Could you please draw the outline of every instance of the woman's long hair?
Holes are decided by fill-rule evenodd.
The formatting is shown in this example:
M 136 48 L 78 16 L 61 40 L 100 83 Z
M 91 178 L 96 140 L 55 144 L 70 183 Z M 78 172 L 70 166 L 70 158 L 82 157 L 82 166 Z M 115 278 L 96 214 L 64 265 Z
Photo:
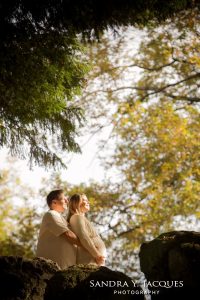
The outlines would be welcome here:
M 80 206 L 81 196 L 83 195 L 79 194 L 75 194 L 71 196 L 69 200 L 68 209 L 67 221 L 69 222 L 72 215 L 78 212 L 80 212 Z

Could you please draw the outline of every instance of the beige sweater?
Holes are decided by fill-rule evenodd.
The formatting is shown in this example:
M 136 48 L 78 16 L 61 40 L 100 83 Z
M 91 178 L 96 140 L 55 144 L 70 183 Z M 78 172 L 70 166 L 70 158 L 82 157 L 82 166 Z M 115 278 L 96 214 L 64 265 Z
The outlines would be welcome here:
M 78 237 L 83 247 L 78 247 L 77 252 L 77 256 L 76 263 L 79 264 L 83 264 L 96 263 L 95 258 L 98 256 L 106 256 L 106 250 L 105 245 L 101 238 L 97 233 L 94 227 L 90 221 L 83 215 L 74 214 L 70 219 L 70 226 L 72 230 Z
M 36 256 L 45 258 L 50 259 L 58 264 L 61 269 L 64 269 L 72 265 L 76 264 L 76 252 L 77 247 L 69 242 L 67 240 L 63 233 L 69 231 L 68 224 L 63 216 L 58 212 L 54 210 L 50 210 L 46 212 L 43 218 L 40 230 L 37 247 Z

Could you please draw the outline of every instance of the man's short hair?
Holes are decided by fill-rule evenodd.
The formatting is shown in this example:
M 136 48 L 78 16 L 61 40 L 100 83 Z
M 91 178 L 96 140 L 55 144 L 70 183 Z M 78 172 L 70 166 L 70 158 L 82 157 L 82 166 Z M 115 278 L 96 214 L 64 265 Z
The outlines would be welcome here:
M 46 200 L 49 207 L 51 206 L 53 200 L 58 200 L 61 194 L 65 192 L 61 189 L 57 189 L 59 190 L 54 190 L 50 192 L 47 196 Z

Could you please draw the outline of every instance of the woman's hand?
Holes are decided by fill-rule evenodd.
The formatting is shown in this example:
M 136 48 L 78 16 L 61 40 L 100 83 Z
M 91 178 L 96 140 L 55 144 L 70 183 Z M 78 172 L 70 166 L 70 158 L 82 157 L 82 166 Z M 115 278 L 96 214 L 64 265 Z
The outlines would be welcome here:
M 105 257 L 103 256 L 97 256 L 95 259 L 97 264 L 100 266 L 106 265 L 105 264 Z

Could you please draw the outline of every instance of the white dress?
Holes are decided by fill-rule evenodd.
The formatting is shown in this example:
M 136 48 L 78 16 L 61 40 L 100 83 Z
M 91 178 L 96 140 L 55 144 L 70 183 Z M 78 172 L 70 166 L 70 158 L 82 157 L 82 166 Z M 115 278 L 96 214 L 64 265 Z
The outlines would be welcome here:
M 80 240 L 80 241 L 83 246 L 84 247 L 77 247 L 77 254 L 76 263 L 79 264 L 87 264 L 91 263 L 96 264 L 95 258 L 98 256 L 102 256 L 106 257 L 106 248 L 104 243 L 101 238 L 97 233 L 94 227 L 90 221 L 83 215 L 74 214 L 70 219 L 70 226 L 72 230 L 77 236 Z

